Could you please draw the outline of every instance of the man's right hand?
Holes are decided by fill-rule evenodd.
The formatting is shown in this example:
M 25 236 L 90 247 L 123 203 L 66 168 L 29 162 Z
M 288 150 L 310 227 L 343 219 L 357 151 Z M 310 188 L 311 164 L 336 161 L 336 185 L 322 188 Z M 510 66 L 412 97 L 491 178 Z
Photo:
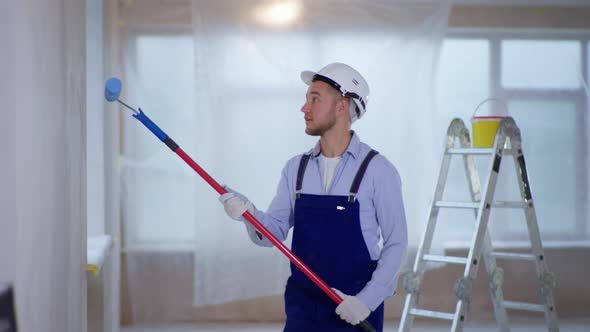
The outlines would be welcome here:
M 239 221 L 243 221 L 242 215 L 245 211 L 249 211 L 250 213 L 254 213 L 254 207 L 252 203 L 244 196 L 226 186 L 223 187 L 229 191 L 219 197 L 219 201 L 223 204 L 226 214 L 233 219 Z

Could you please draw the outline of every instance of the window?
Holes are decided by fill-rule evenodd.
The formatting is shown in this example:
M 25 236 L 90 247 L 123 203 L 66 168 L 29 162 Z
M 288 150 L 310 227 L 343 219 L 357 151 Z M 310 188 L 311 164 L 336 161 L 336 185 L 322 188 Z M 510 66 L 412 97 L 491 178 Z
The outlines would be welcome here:
M 125 155 L 122 196 L 125 201 L 125 234 L 129 244 L 186 243 L 194 238 L 195 211 L 192 207 L 195 201 L 195 176 L 187 167 L 163 167 L 170 164 L 183 164 L 182 160 L 169 156 L 171 151 L 162 147 L 162 143 L 125 111 L 123 118 Z M 193 97 L 194 93 L 193 54 L 193 39 L 190 33 L 177 33 L 171 34 L 133 34 L 127 61 L 125 97 L 132 106 L 141 107 L 146 104 L 145 113 L 165 132 L 171 129 L 170 123 L 174 123 L 174 132 L 169 133 L 180 146 L 189 153 L 196 147 L 190 133 L 197 118 Z
M 584 68 L 588 68 L 589 57 L 583 46 L 588 43 L 588 36 L 569 34 L 564 36 L 511 32 L 451 32 L 451 33 L 444 43 L 439 64 L 437 103 L 438 111 L 448 124 L 453 116 L 462 118 L 470 130 L 470 118 L 476 106 L 485 98 L 497 97 L 506 101 L 510 114 L 515 120 L 521 131 L 526 161 L 541 234 L 544 239 L 588 239 L 588 159 L 588 92 L 583 88 L 589 74 L 584 74 Z M 490 220 L 495 239 L 524 240 L 527 236 L 525 220 L 521 210 L 493 210 Z M 520 199 L 512 158 L 508 157 L 502 165 L 496 196 L 500 200 Z M 467 185 L 460 159 L 453 159 L 448 180 L 449 190 L 445 194 L 445 199 L 468 199 Z M 476 157 L 483 187 L 489 159 Z M 472 234 L 470 229 L 463 234 L 466 240 Z M 453 219 L 457 215 L 447 215 L 447 221 Z M 463 222 L 457 227 L 462 227 L 468 224 Z
M 508 89 L 512 88 L 533 89 L 576 89 L 580 87 L 581 63 L 581 42 L 574 40 L 531 40 L 522 39 L 518 40 L 502 40 L 501 45 L 501 65 L 502 87 Z
M 505 32 L 450 32 L 443 44 L 436 81 L 436 106 L 443 129 L 456 117 L 462 118 L 468 128 L 475 107 L 484 99 L 494 96 L 505 100 L 511 114 L 521 129 L 526 158 L 542 237 L 546 239 L 588 239 L 588 189 L 590 184 L 587 156 L 590 152 L 588 141 L 588 94 L 583 75 L 584 69 L 588 70 L 590 47 L 587 35 L 546 36 Z M 200 144 L 183 138 L 190 137 L 191 125 L 199 121 L 197 114 L 198 104 L 190 98 L 194 95 L 193 72 L 185 69 L 193 67 L 193 39 L 191 33 L 181 34 L 138 33 L 131 44 L 136 52 L 129 52 L 133 58 L 128 61 L 129 83 L 128 98 L 150 106 L 149 114 L 165 131 L 172 118 L 183 126 L 174 125 L 174 139 L 191 155 Z M 126 144 L 144 144 L 133 147 L 132 170 L 126 174 L 126 188 L 136 188 L 133 192 L 125 191 L 127 199 L 148 202 L 152 209 L 134 210 L 130 203 L 126 221 L 138 242 L 163 241 L 189 241 L 195 237 L 194 221 L 197 216 L 188 208 L 197 198 L 193 187 L 196 175 L 182 165 L 178 174 L 162 174 L 158 163 L 183 162 L 164 155 L 170 152 L 160 148 L 158 140 L 130 139 Z M 219 79 L 226 83 L 231 94 L 246 94 L 259 90 L 268 92 L 265 103 L 277 110 L 276 126 L 268 130 L 282 132 L 299 114 L 290 111 L 300 106 L 300 96 L 292 92 L 292 82 L 285 80 L 283 72 L 265 72 L 264 81 L 255 80 L 267 66 L 261 64 L 242 69 L 233 57 L 220 71 Z M 493 231 L 501 232 L 500 238 L 510 240 L 526 239 L 526 230 L 522 212 L 517 210 L 503 211 L 492 212 Z M 452 162 L 445 199 L 469 200 L 462 164 L 457 159 Z M 224 100 L 222 110 L 228 113 L 226 120 L 235 123 L 247 123 L 254 113 L 241 112 L 244 108 L 256 110 L 250 103 L 260 103 L 243 98 Z M 503 176 L 498 184 L 497 195 L 503 200 L 519 199 L 519 195 L 512 163 L 508 157 L 502 167 Z M 443 212 L 440 219 L 452 222 L 447 229 L 452 230 L 462 229 L 464 239 L 471 239 L 473 213 Z M 259 49 L 242 40 L 232 40 L 228 37 L 223 43 L 229 50 L 243 58 L 260 59 L 260 53 L 272 52 L 272 49 Z M 289 45 L 297 45 L 296 57 L 304 57 L 312 47 L 310 41 L 293 35 L 284 41 Z M 325 36 L 320 48 L 345 48 L 351 46 L 334 36 Z M 265 186 L 272 187 L 272 179 L 251 178 L 244 186 L 249 188 L 266 181 Z M 480 175 L 487 171 L 488 159 L 476 157 Z M 152 135 L 134 124 L 128 127 L 132 135 Z M 170 201 L 172 190 L 185 201 Z M 229 172 L 219 175 L 229 181 L 233 180 Z M 247 87 L 243 84 L 232 86 L 231 81 L 248 82 Z M 170 210 L 177 210 L 179 217 L 169 216 Z M 244 140 L 248 139 L 248 128 L 243 126 L 244 134 Z M 285 158 L 277 158 L 277 170 Z M 284 153 L 284 147 L 270 152 Z M 248 158 L 246 151 L 237 158 Z M 368 46 L 381 44 L 367 41 Z M 132 86 L 134 80 L 142 85 Z M 160 181 L 154 182 L 156 172 Z M 160 214 L 167 210 L 167 218 Z M 265 45 L 260 39 L 257 45 Z M 224 136 L 215 138 L 221 142 Z M 133 226 L 141 221 L 141 227 Z

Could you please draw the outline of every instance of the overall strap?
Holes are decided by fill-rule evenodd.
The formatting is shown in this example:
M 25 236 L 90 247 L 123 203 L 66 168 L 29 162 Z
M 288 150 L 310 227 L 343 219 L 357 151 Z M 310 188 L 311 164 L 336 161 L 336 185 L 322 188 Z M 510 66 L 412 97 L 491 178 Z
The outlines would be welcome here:
M 379 153 L 375 150 L 371 150 L 367 155 L 363 161 L 354 179 L 350 189 L 348 199 L 349 203 L 353 203 L 355 199 L 356 194 L 357 194 L 363 177 L 370 162 L 374 156 Z
M 297 174 L 296 187 L 296 194 L 295 199 L 299 199 L 300 198 L 300 194 L 302 187 L 303 179 L 307 164 L 311 156 L 311 154 L 303 154 L 300 161 L 298 170 Z

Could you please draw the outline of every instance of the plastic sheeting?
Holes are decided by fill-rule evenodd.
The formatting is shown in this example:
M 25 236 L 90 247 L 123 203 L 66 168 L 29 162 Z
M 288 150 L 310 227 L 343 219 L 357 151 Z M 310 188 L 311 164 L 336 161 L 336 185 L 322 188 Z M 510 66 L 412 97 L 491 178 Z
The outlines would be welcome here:
M 280 170 L 287 158 L 308 148 L 315 140 L 304 135 L 299 109 L 306 87 L 298 80 L 301 69 L 317 69 L 329 61 L 349 61 L 367 75 L 373 91 L 367 116 L 354 125 L 360 136 L 386 155 L 396 164 L 403 178 L 411 246 L 417 246 L 426 218 L 440 160 L 441 144 L 450 118 L 459 116 L 468 121 L 477 102 L 489 96 L 487 85 L 472 81 L 474 77 L 487 81 L 489 74 L 476 76 L 488 69 L 488 55 L 461 48 L 452 56 L 453 66 L 442 68 L 451 72 L 450 79 L 438 85 L 439 92 L 456 102 L 444 104 L 436 112 L 431 102 L 438 40 L 444 30 L 436 31 L 440 16 L 429 1 L 396 2 L 381 8 L 382 2 L 329 1 L 310 5 L 316 10 L 329 9 L 329 14 L 303 11 L 296 24 L 270 27 L 256 22 L 252 9 L 271 2 L 215 3 L 196 1 L 192 12 L 189 0 L 121 1 L 123 18 L 118 25 L 127 34 L 125 74 L 130 101 L 140 106 L 217 179 L 230 185 L 250 197 L 260 209 L 265 209 L 274 193 Z M 255 247 L 247 240 L 243 226 L 228 219 L 222 211 L 214 192 L 133 119 L 125 118 L 124 206 L 126 246 L 146 245 L 157 253 L 141 251 L 141 255 L 127 255 L 126 264 L 133 312 L 139 320 L 161 317 L 190 320 L 189 297 L 192 289 L 186 279 L 193 279 L 190 255 L 174 253 L 164 264 L 155 264 L 162 250 L 195 251 L 195 286 L 197 304 L 216 303 L 273 293 L 281 294 L 288 263 L 276 250 Z M 587 118 L 584 112 L 575 112 L 576 129 L 567 138 L 576 140 L 576 167 L 569 167 L 556 157 L 550 162 L 577 171 L 567 177 L 586 182 Z M 205 319 L 264 316 L 264 307 L 259 300 L 239 302 L 242 306 L 214 306 L 219 315 L 197 308 Z M 535 168 L 551 164 L 535 162 L 534 146 L 543 148 L 546 138 L 538 140 L 532 136 L 544 134 L 531 127 L 526 130 L 526 148 L 532 176 Z M 586 215 L 587 187 L 581 185 L 567 193 L 576 195 L 578 219 Z M 466 223 L 440 228 L 441 240 L 457 238 L 459 228 L 463 239 L 469 238 L 462 226 L 471 221 L 465 218 Z M 543 107 L 547 114 L 562 112 L 559 104 L 545 102 L 532 105 L 536 114 Z M 519 124 L 543 121 L 542 117 L 530 117 L 525 104 L 521 104 Z M 386 23 L 358 9 L 365 5 L 391 17 Z M 503 227 L 510 219 L 506 219 L 491 228 L 501 228 L 503 241 L 516 235 L 509 227 Z M 162 42 L 160 47 L 146 53 L 145 42 Z M 554 229 L 563 226 L 544 214 L 544 220 Z M 351 11 L 356 16 L 339 25 L 332 16 L 347 18 Z M 575 213 L 551 203 L 551 212 Z M 569 112 L 566 127 L 561 117 L 560 130 L 571 128 L 572 116 Z M 538 183 L 548 183 L 538 176 L 533 189 L 539 194 Z M 567 153 L 568 161 L 574 157 L 567 150 L 559 149 L 551 153 Z M 409 16 L 406 29 L 398 20 Z M 195 39 L 187 49 L 184 38 Z M 396 5 L 394 15 L 386 9 Z M 369 29 L 380 25 L 379 33 Z M 165 278 L 172 278 L 174 285 L 169 285 Z M 540 193 L 537 204 L 543 209 Z M 194 11 L 195 27 L 190 26 Z M 145 278 L 152 271 L 162 272 Z M 581 102 L 578 109 L 589 106 Z M 550 181 L 562 182 L 558 176 Z
M 433 104 L 433 78 L 440 45 L 447 25 L 451 3 L 428 1 L 290 1 L 299 7 L 299 14 L 292 24 L 280 25 L 263 23 L 257 14 L 274 1 L 193 1 L 191 9 L 185 1 L 149 1 L 122 8 L 122 25 L 126 33 L 125 64 L 126 100 L 140 107 L 188 153 L 219 182 L 227 184 L 249 197 L 259 209 L 266 209 L 275 192 L 282 168 L 287 159 L 310 148 L 317 139 L 305 135 L 301 108 L 307 88 L 298 77 L 304 69 L 318 69 L 330 62 L 346 62 L 361 71 L 369 82 L 372 90 L 367 115 L 353 126 L 361 138 L 392 160 L 402 176 L 411 245 L 417 246 L 424 224 L 413 220 L 425 220 L 430 196 L 420 194 L 431 191 L 435 178 L 440 142 L 434 134 L 446 130 L 438 126 Z M 124 117 L 124 137 L 123 204 L 126 246 L 132 250 L 146 246 L 174 250 L 191 246 L 195 255 L 194 304 L 200 306 L 281 294 L 289 271 L 289 262 L 278 250 L 257 247 L 249 241 L 243 225 L 227 218 L 213 190 L 132 118 Z M 131 286 L 140 279 L 131 254 L 127 272 Z M 185 39 L 187 35 L 192 39 L 188 48 Z M 186 225 L 185 220 L 194 220 L 194 225 Z M 160 48 L 148 47 L 159 42 Z
M 416 246 L 422 230 L 414 220 L 424 220 L 429 197 L 420 194 L 431 190 L 438 163 L 434 158 L 440 144 L 432 139 L 437 124 L 433 103 L 433 76 L 440 43 L 446 29 L 450 7 L 448 3 L 377 1 L 287 1 L 299 10 L 293 23 L 281 25 L 265 22 L 261 19 L 271 2 L 247 1 L 238 4 L 225 1 L 208 2 L 194 1 L 193 5 L 196 75 L 195 97 L 198 113 L 197 142 L 212 142 L 199 147 L 200 156 L 220 179 L 247 196 L 260 209 L 265 210 L 273 196 L 283 165 L 289 158 L 310 148 L 317 139 L 304 135 L 301 108 L 307 87 L 299 80 L 300 70 L 317 69 L 330 62 L 346 62 L 364 74 L 371 88 L 367 116 L 353 126 L 361 138 L 392 160 L 401 173 L 412 242 Z M 195 206 L 198 211 L 195 258 L 195 301 L 197 305 L 212 304 L 281 293 L 289 273 L 288 260 L 276 250 L 256 247 L 248 242 L 243 227 L 227 219 L 214 194 L 200 188 Z

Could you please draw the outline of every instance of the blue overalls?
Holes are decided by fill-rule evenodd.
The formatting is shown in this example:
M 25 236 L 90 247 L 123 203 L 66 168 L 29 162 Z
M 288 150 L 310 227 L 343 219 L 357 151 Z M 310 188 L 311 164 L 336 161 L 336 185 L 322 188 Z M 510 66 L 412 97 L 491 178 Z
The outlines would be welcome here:
M 360 206 L 355 197 L 369 162 L 378 153 L 371 149 L 361 165 L 350 188 L 350 196 L 343 196 L 300 194 L 303 181 L 303 177 L 310 155 L 303 155 L 299 167 L 297 176 L 292 251 L 323 280 L 331 287 L 339 290 L 348 295 L 356 295 L 369 282 L 378 262 L 372 261 L 360 227 Z M 335 313 L 336 305 L 329 297 L 291 262 L 291 275 L 288 279 L 285 294 L 286 324 L 283 332 L 294 332 L 313 331 L 332 332 L 359 331 L 358 329 L 344 321 Z M 383 328 L 383 302 L 367 319 L 377 331 L 381 332 Z

